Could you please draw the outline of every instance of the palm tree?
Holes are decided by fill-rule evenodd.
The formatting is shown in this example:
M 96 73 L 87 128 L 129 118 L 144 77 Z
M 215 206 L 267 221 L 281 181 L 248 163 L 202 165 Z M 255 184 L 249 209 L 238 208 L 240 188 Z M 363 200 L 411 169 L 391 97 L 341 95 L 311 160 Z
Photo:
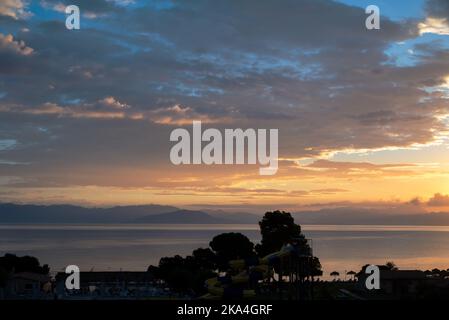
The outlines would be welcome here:
M 346 274 L 350 276 L 352 281 L 353 279 L 354 281 L 355 274 L 356 276 L 356 272 L 351 270 L 352 271 L 347 272 Z
M 394 262 L 390 261 L 389 261 L 384 265 L 386 266 L 388 270 L 395 271 L 399 270 L 398 269 L 398 268 L 395 264 Z
M 335 271 L 334 271 L 329 274 L 333 277 L 334 277 L 334 280 L 335 282 L 340 275 L 339 272 Z

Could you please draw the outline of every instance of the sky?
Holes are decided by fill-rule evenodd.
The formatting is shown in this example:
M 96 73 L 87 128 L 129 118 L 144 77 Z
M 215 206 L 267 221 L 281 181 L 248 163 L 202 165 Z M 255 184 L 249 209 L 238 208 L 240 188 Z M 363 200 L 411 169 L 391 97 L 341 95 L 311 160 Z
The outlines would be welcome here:
M 69 203 L 93 206 L 158 203 L 188 207 L 297 209 L 342 206 L 386 206 L 411 210 L 440 211 L 449 209 L 449 147 L 449 4 L 448 0 L 340 0 L 156 1 L 110 0 L 0 0 L 0 201 L 23 203 Z M 193 120 L 201 120 L 205 128 L 262 128 L 279 130 L 279 171 L 273 176 L 259 176 L 259 165 L 173 165 L 170 161 L 170 131 L 180 127 L 190 129 Z M 77 4 L 81 12 L 81 30 L 65 29 L 65 6 Z M 367 5 L 378 5 L 381 16 L 380 30 L 366 30 Z

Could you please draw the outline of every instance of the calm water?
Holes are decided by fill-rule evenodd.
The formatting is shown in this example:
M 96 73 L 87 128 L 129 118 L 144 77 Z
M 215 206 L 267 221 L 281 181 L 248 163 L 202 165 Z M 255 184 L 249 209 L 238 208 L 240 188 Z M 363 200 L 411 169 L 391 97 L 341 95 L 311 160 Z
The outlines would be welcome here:
M 0 225 L 0 255 L 9 252 L 21 255 L 29 254 L 38 257 L 42 263 L 48 263 L 55 272 L 70 264 L 78 265 L 82 270 L 145 270 L 149 264 L 157 264 L 160 257 L 177 254 L 184 255 L 190 254 L 193 249 L 200 247 L 206 247 L 214 235 L 224 232 L 235 231 L 242 232 L 254 242 L 260 241 L 258 225 L 102 225 Z M 449 268 L 449 227 L 393 226 L 362 226 L 304 225 L 303 230 L 307 238 L 312 239 L 314 254 L 320 258 L 326 275 L 335 270 L 342 273 L 346 270 L 358 270 L 366 263 L 377 264 L 392 260 L 401 268 L 408 269 Z

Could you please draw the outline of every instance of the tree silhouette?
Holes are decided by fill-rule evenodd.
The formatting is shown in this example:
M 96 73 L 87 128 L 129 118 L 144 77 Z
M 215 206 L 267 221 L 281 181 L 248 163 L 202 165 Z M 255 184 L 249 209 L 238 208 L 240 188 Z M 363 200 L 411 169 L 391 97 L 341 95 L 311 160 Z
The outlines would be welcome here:
M 254 244 L 244 235 L 240 233 L 230 232 L 232 233 L 225 233 L 215 236 L 209 244 L 212 249 L 215 253 L 217 261 L 218 268 L 221 270 L 226 270 L 228 267 L 228 261 L 235 259 L 242 259 L 250 257 L 255 255 L 253 248 L 254 248 Z
M 318 257 L 313 257 L 312 259 L 311 274 L 309 275 L 314 276 L 322 276 L 323 272 L 322 271 L 322 267 L 320 261 Z
M 385 266 L 387 269 L 388 270 L 395 271 L 399 269 L 394 262 L 390 261 L 388 261 L 385 265 Z
M 216 263 L 217 258 L 214 252 L 209 248 L 199 248 L 197 249 L 196 249 L 192 252 L 192 256 L 195 258 L 196 262 L 200 267 L 213 270 L 217 268 Z
M 0 258 L 0 268 L 9 273 L 32 272 L 46 275 L 49 274 L 50 270 L 49 266 L 46 264 L 42 266 L 37 258 L 31 256 L 27 256 L 19 257 L 13 254 L 7 254 Z
M 256 245 L 256 251 L 260 257 L 279 250 L 282 246 L 293 238 L 300 240 L 303 239 L 304 245 L 306 242 L 304 236 L 301 232 L 301 227 L 295 223 L 293 218 L 289 212 L 286 212 L 277 210 L 272 212 L 266 212 L 263 218 L 259 223 L 261 233 L 262 237 L 261 244 Z
M 156 277 L 165 281 L 169 287 L 175 291 L 184 292 L 191 292 L 192 290 L 197 294 L 201 294 L 205 293 L 204 282 L 207 279 L 216 275 L 216 273 L 205 265 L 203 259 L 198 259 L 194 256 L 188 256 L 184 258 L 178 255 L 171 257 L 164 257 L 160 259 L 158 267 L 152 266 L 148 266 L 148 271 L 153 273 Z M 202 248 L 201 254 L 205 253 Z M 199 252 L 196 253 L 198 257 Z
M 232 232 L 216 235 L 209 244 L 210 248 L 199 248 L 193 251 L 191 255 L 184 258 L 178 255 L 161 258 L 158 266 L 149 266 L 148 271 L 153 273 L 155 277 L 164 281 L 173 291 L 190 292 L 194 291 L 197 295 L 205 293 L 204 280 L 217 276 L 217 271 L 229 271 L 229 260 L 251 258 L 256 256 L 253 243 L 244 234 Z M 292 271 L 297 272 L 302 279 L 311 276 L 322 276 L 321 265 L 319 259 L 310 255 L 311 249 L 301 231 L 301 227 L 294 223 L 294 219 L 289 212 L 273 211 L 275 212 L 267 212 L 259 223 L 263 240 L 257 247 L 257 253 L 261 256 L 277 252 L 287 243 L 298 249 L 296 259 L 299 259 L 299 265 L 301 269 L 289 270 L 291 264 L 285 264 L 280 268 L 281 260 L 271 264 L 278 273 L 287 274 Z M 281 259 L 289 259 L 287 256 Z
M 352 271 L 347 272 L 346 274 L 350 276 L 353 281 L 354 279 L 354 278 L 357 273 L 356 272 L 351 270 Z
M 302 252 L 310 253 L 311 249 L 301 231 L 300 225 L 296 224 L 290 213 L 278 210 L 271 212 L 266 212 L 259 224 L 262 237 L 261 244 L 257 244 L 255 249 L 259 256 L 263 257 L 268 254 L 278 251 L 287 243 L 295 242 Z M 307 274 L 303 274 L 302 276 L 321 276 L 322 274 L 320 261 L 317 257 L 313 257 L 307 270 Z M 278 263 L 274 265 L 276 272 L 280 271 Z M 289 272 L 289 270 L 285 270 L 284 271 Z
M 334 271 L 329 274 L 333 277 L 334 277 L 334 280 L 335 282 L 340 275 L 339 272 L 335 271 Z

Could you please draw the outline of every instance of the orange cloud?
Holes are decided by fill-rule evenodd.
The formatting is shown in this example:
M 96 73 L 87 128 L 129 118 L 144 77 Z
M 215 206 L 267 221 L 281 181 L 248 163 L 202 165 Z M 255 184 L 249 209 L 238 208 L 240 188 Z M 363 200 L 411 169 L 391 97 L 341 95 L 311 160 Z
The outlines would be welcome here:
M 7 16 L 12 18 L 16 20 L 30 16 L 30 13 L 25 11 L 26 2 L 21 0 L 3 0 L 1 1 L 0 2 L 0 15 Z
M 439 193 L 435 193 L 433 197 L 428 200 L 427 205 L 434 207 L 444 207 L 449 206 L 449 195 L 444 195 Z
M 20 55 L 27 56 L 31 55 L 34 51 L 31 47 L 26 46 L 25 42 L 21 41 L 14 40 L 14 36 L 10 34 L 6 35 L 0 33 L 0 50 L 4 50 L 13 52 Z
M 221 123 L 226 122 L 230 120 L 229 118 L 215 118 L 205 114 L 200 114 L 191 108 L 177 104 L 170 107 L 156 109 L 150 113 L 150 119 L 154 122 L 159 124 L 170 125 L 191 125 L 193 121 L 201 121 L 204 123 Z
M 125 103 L 122 103 L 112 96 L 108 96 L 98 102 L 104 106 L 109 107 L 115 109 L 126 109 L 131 107 Z

